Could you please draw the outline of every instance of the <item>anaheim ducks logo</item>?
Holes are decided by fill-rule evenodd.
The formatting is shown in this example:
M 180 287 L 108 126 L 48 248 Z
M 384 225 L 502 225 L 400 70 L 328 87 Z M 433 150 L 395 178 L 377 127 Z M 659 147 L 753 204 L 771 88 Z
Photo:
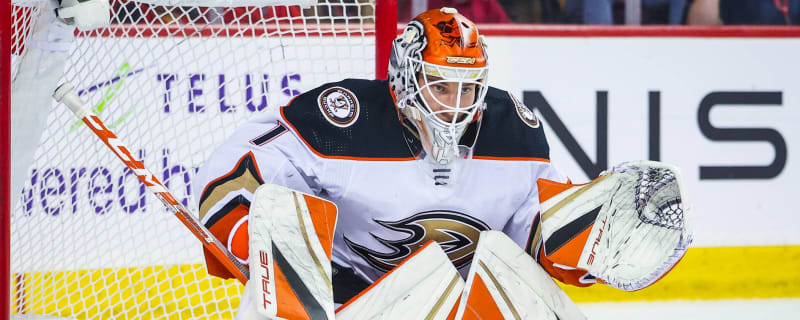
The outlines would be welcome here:
M 440 36 L 442 37 L 441 44 L 446 45 L 451 47 L 455 45 L 461 46 L 462 48 L 465 44 L 467 48 L 472 48 L 477 47 L 477 41 L 472 41 L 466 44 L 462 43 L 462 35 L 457 21 L 453 18 L 447 21 L 441 21 L 435 24 L 435 26 L 440 32 Z
M 439 29 L 442 39 L 441 43 L 448 46 L 452 46 L 460 43 L 461 36 L 460 31 L 454 18 L 447 21 L 440 21 L 435 25 L 437 29 Z
M 323 91 L 318 98 L 318 103 L 321 111 L 328 121 L 332 124 L 339 127 L 347 127 L 351 125 L 357 120 L 359 112 L 359 103 L 352 92 L 342 87 L 333 87 Z
M 391 270 L 430 240 L 436 240 L 457 268 L 470 265 L 479 237 L 480 232 L 491 229 L 485 223 L 481 221 L 462 213 L 451 211 L 429 211 L 416 214 L 408 218 L 395 222 L 375 221 L 380 225 L 392 230 L 408 234 L 408 237 L 400 240 L 386 240 L 373 235 L 377 241 L 391 249 L 391 252 L 384 253 L 372 250 L 362 245 L 354 243 L 345 236 L 344 240 L 348 247 L 374 267 L 385 272 Z
M 524 123 L 526 123 L 530 127 L 535 128 L 539 128 L 540 124 L 538 117 L 534 113 L 533 111 L 523 104 L 519 102 L 515 96 L 509 93 L 509 95 L 512 99 L 515 105 L 518 114 Z

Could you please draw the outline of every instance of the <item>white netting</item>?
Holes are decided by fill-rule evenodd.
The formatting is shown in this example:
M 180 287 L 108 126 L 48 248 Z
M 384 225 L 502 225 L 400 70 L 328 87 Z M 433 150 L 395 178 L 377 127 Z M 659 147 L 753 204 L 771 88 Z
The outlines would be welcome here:
M 95 107 L 95 112 L 124 140 L 153 172 L 169 187 L 175 196 L 196 212 L 190 181 L 197 167 L 238 125 L 260 111 L 285 104 L 291 97 L 320 84 L 349 77 L 374 78 L 374 4 L 357 0 L 332 0 L 305 8 L 295 6 L 239 7 L 204 7 L 188 5 L 187 1 L 170 0 L 171 6 L 120 0 L 112 2 L 112 24 L 104 29 L 78 33 L 70 47 L 63 79 L 74 84 L 82 98 Z M 178 221 L 159 204 L 98 139 L 63 106 L 53 105 L 47 115 L 47 126 L 41 138 L 18 204 L 11 215 L 12 314 L 42 314 L 80 319 L 231 319 L 243 288 L 234 280 L 223 281 L 205 274 L 200 243 Z M 14 55 L 22 55 L 32 27 L 46 2 L 13 3 Z M 12 73 L 18 73 L 19 58 L 12 61 Z M 29 90 L 49 91 L 31 85 Z
M 640 171 L 635 191 L 636 199 L 635 205 L 639 218 L 642 222 L 652 224 L 664 228 L 679 230 L 684 229 L 684 207 L 680 197 L 666 200 L 656 209 L 646 210 L 648 202 L 652 199 L 655 194 L 667 185 L 674 182 L 676 178 L 673 172 L 667 169 L 661 168 L 649 168 L 645 171 Z
M 33 2 L 31 3 L 20 3 L 20 5 L 13 5 L 11 15 L 12 19 L 11 56 L 11 78 L 13 79 L 17 72 L 17 68 L 19 63 L 19 58 L 26 52 L 25 40 L 30 36 L 39 15 L 40 7 L 38 2 Z

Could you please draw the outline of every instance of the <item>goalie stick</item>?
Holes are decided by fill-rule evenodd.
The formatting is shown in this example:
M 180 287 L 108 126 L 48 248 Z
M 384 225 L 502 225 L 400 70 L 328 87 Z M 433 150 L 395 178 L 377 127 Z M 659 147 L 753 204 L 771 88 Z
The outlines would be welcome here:
M 243 284 L 247 282 L 249 274 L 245 266 L 236 259 L 214 235 L 198 221 L 192 213 L 176 199 L 162 183 L 145 167 L 143 163 L 135 158 L 124 143 L 110 130 L 104 124 L 91 110 L 90 106 L 82 100 L 75 92 L 72 85 L 67 82 L 56 88 L 53 97 L 57 102 L 62 102 L 98 136 L 105 144 L 137 177 L 147 188 L 157 198 L 199 239 L 203 242 L 203 246 L 211 252 L 225 267 L 232 274 Z

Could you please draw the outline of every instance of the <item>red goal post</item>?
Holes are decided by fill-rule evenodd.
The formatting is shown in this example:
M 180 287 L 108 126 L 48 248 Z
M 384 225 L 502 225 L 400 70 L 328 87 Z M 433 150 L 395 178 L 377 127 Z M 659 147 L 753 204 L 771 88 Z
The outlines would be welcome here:
M 5 291 L 0 319 L 43 315 L 83 319 L 173 319 L 232 318 L 242 289 L 235 279 L 226 281 L 206 275 L 200 243 L 152 197 L 122 164 L 113 164 L 113 154 L 49 97 L 57 84 L 68 81 L 76 85 L 79 95 L 93 106 L 95 113 L 129 143 L 134 154 L 148 164 L 181 201 L 196 212 L 190 180 L 203 160 L 238 125 L 264 109 L 277 107 L 301 92 L 321 84 L 350 77 L 363 78 L 385 77 L 390 45 L 397 28 L 396 0 L 299 0 L 287 1 L 263 0 L 111 0 L 111 26 L 82 33 L 55 23 L 49 0 L 12 0 L 2 20 L 2 49 L 0 106 L 2 191 L 3 245 Z M 11 161 L 10 118 L 25 125 L 15 131 L 16 161 Z
M 11 90 L 10 77 L 11 53 L 11 19 L 10 14 L 1 14 L 0 19 L 0 149 L 4 154 L 0 156 L 0 243 L 0 287 L 6 292 L 10 292 L 10 201 L 11 193 L 9 189 L 10 183 L 10 158 L 7 154 L 10 149 L 11 138 L 10 103 L 10 94 Z M 2 298 L 0 302 L 0 319 L 8 319 L 10 300 L 9 294 L 0 294 Z M 0 12 L 11 12 L 11 6 L 10 1 L 1 1 L 0 6 Z

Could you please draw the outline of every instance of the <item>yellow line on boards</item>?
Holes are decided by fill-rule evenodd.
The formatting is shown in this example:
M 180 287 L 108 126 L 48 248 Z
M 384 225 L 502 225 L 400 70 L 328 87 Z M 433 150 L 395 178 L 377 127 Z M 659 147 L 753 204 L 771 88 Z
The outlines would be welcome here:
M 155 266 L 71 271 L 35 272 L 12 275 L 12 314 L 31 314 L 90 319 L 233 319 L 244 287 L 235 279 L 222 280 L 208 275 L 203 264 L 193 265 Z
M 203 264 L 175 266 L 157 266 L 88 270 L 26 273 L 12 275 L 12 314 L 42 314 L 89 319 L 233 319 L 243 288 L 235 279 L 223 280 L 208 275 Z M 765 247 L 735 247 L 691 248 L 685 257 L 668 275 L 652 286 L 635 292 L 627 292 L 602 285 L 581 288 L 562 285 L 568 295 L 577 303 L 594 302 L 775 298 L 800 297 L 800 246 L 769 246 Z
M 722 247 L 690 248 L 685 256 L 674 269 L 658 282 L 644 289 L 634 292 L 627 292 L 604 285 L 597 284 L 586 288 L 581 288 L 559 284 L 575 302 L 649 301 L 658 300 L 700 300 L 723 299 L 780 298 L 800 297 L 800 246 L 755 246 L 751 247 Z

